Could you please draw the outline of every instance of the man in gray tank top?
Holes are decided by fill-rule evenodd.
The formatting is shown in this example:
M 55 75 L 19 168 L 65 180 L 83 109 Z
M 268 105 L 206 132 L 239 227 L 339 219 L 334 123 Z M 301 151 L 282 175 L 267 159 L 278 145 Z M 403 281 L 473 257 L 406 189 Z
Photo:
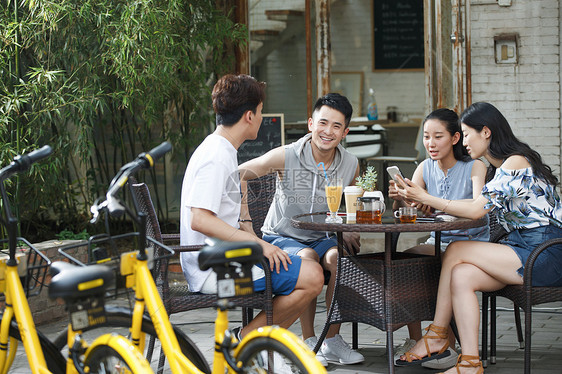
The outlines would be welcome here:
M 343 179 L 343 186 L 354 185 L 355 179 L 359 174 L 359 164 L 357 158 L 346 150 L 340 143 L 347 135 L 352 114 L 352 107 L 347 98 L 336 93 L 329 93 L 319 98 L 314 107 L 312 117 L 308 121 L 309 133 L 294 143 L 276 148 L 262 156 L 249 161 L 239 166 L 240 176 L 242 182 L 275 172 L 277 176 L 275 195 L 262 228 L 263 239 L 268 242 L 277 246 L 291 254 L 296 254 L 306 261 L 315 261 L 320 263 L 324 269 L 330 272 L 330 279 L 326 293 L 326 302 L 329 310 L 335 284 L 337 265 L 337 242 L 333 233 L 319 232 L 297 229 L 290 225 L 290 219 L 297 214 L 328 211 L 325 190 L 326 179 L 334 175 Z M 331 325 L 325 340 L 316 357 L 326 366 L 328 361 L 340 364 L 354 364 L 364 361 L 364 357 L 359 353 L 351 349 L 339 334 L 340 325 Z M 314 348 L 317 342 L 314 330 L 314 319 L 316 308 L 315 299 L 300 317 L 303 337 L 309 347 Z M 359 233 L 344 233 L 344 239 L 347 246 L 356 252 L 359 252 Z M 242 204 L 241 220 L 251 226 L 247 205 Z M 245 183 L 242 183 L 242 191 L 245 196 Z

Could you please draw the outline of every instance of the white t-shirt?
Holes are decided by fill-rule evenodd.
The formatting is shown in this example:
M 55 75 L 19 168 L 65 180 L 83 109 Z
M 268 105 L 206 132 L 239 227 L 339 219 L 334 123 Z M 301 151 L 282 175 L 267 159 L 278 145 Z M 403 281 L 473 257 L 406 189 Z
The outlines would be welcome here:
M 182 186 L 180 216 L 180 245 L 203 245 L 206 236 L 201 233 L 191 229 L 191 208 L 201 208 L 209 210 L 226 223 L 235 228 L 240 228 L 238 223 L 241 202 L 239 173 L 237 162 L 237 151 L 227 139 L 219 135 L 211 134 L 200 144 L 191 157 L 185 173 Z M 183 273 L 187 280 L 191 291 L 199 292 L 204 282 L 212 270 L 200 271 L 198 263 L 198 252 L 182 252 L 180 256 Z

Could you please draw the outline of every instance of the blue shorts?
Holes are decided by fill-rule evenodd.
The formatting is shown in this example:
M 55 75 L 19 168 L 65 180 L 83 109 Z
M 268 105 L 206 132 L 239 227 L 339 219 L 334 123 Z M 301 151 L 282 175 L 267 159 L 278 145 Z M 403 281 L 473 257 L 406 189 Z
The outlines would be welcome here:
M 316 251 L 320 259 L 321 259 L 330 248 L 337 247 L 337 241 L 335 236 L 325 237 L 314 241 L 304 242 L 300 242 L 292 238 L 275 235 L 263 235 L 262 239 L 272 244 L 277 246 L 286 252 L 293 255 L 297 255 L 299 251 L 305 248 L 311 248 Z
M 299 276 L 302 260 L 299 256 L 293 255 L 289 255 L 289 256 L 293 264 L 288 264 L 288 268 L 287 272 L 282 266 L 279 274 L 275 271 L 271 271 L 272 289 L 274 295 L 288 295 L 294 290 Z M 254 291 L 265 291 L 265 277 L 262 277 L 254 281 Z M 261 263 L 256 266 L 262 267 Z
M 562 237 L 562 229 L 552 225 L 534 228 L 514 230 L 507 235 L 500 243 L 507 245 L 514 250 L 522 262 L 522 266 L 518 269 L 518 273 L 523 277 L 525 264 L 532 250 L 547 240 L 555 238 Z M 557 244 L 549 247 L 542 252 L 535 261 L 532 276 L 532 286 L 562 286 L 562 244 Z

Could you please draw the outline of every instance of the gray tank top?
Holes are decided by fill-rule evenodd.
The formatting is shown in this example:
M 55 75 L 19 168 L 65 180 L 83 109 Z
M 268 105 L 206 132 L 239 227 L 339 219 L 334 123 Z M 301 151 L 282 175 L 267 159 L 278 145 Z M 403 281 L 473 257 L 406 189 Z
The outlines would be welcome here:
M 323 231 L 314 231 L 297 229 L 291 226 L 290 220 L 294 215 L 316 212 L 324 212 L 328 211 L 325 192 L 325 177 L 323 171 L 318 169 L 317 164 L 312 155 L 312 150 L 310 142 L 311 135 L 307 134 L 296 142 L 285 146 L 285 169 L 281 178 L 277 177 L 276 193 L 262 228 L 264 234 L 285 236 L 290 237 L 302 242 L 314 241 L 326 235 Z M 356 157 L 345 150 L 344 146 L 338 145 L 334 160 L 326 171 L 328 175 L 336 174 L 343 179 L 343 186 L 354 184 L 353 178 L 357 169 L 358 161 Z

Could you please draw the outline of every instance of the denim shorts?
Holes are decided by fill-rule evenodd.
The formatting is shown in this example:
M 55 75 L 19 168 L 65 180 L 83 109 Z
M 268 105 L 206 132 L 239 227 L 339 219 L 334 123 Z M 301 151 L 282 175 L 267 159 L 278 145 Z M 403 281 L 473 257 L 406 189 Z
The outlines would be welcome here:
M 457 240 L 451 240 L 447 242 L 441 241 L 440 244 L 440 248 L 441 252 L 445 252 L 449 245 L 454 242 L 457 241 L 466 241 L 470 240 L 481 241 L 487 241 L 489 240 L 478 239 L 478 237 L 474 239 L 467 237 L 463 237 L 459 236 L 458 238 L 454 238 Z M 422 244 L 429 244 L 434 246 L 435 244 L 435 237 L 431 236 L 426 240 L 426 242 Z
M 499 243 L 507 245 L 513 249 L 521 260 L 522 266 L 518 269 L 518 273 L 523 277 L 525 264 L 532 250 L 547 240 L 562 237 L 562 228 L 551 225 L 528 229 L 519 229 L 511 232 Z M 535 261 L 532 274 L 532 286 L 562 286 L 562 244 L 557 244 L 549 247 L 542 252 Z
M 289 254 L 292 263 L 288 265 L 288 269 L 286 272 L 282 266 L 278 275 L 276 271 L 271 271 L 272 291 L 274 295 L 288 295 L 294 290 L 299 276 L 302 260 L 299 256 Z M 265 291 L 265 274 L 263 271 L 261 263 L 258 263 L 252 270 L 252 274 L 255 292 Z M 211 271 L 203 284 L 200 292 L 207 294 L 217 294 L 217 276 L 215 272 Z
M 289 295 L 295 288 L 300 272 L 302 260 L 299 256 L 289 254 L 292 263 L 288 264 L 288 268 L 287 272 L 282 266 L 279 274 L 275 271 L 271 271 L 272 290 L 274 295 Z M 265 276 L 254 281 L 254 291 L 265 291 Z M 261 264 L 256 265 L 261 268 Z
M 426 244 L 430 245 L 435 246 L 435 237 L 431 236 L 422 244 Z M 441 252 L 445 252 L 445 251 L 450 243 L 451 242 L 442 242 L 441 240 L 440 245 L 440 250 Z
M 299 251 L 305 248 L 311 248 L 316 251 L 320 259 L 321 259 L 330 248 L 337 247 L 337 241 L 335 236 L 325 237 L 314 241 L 306 242 L 300 242 L 292 238 L 275 235 L 263 235 L 262 239 L 280 248 L 290 254 L 297 255 Z

